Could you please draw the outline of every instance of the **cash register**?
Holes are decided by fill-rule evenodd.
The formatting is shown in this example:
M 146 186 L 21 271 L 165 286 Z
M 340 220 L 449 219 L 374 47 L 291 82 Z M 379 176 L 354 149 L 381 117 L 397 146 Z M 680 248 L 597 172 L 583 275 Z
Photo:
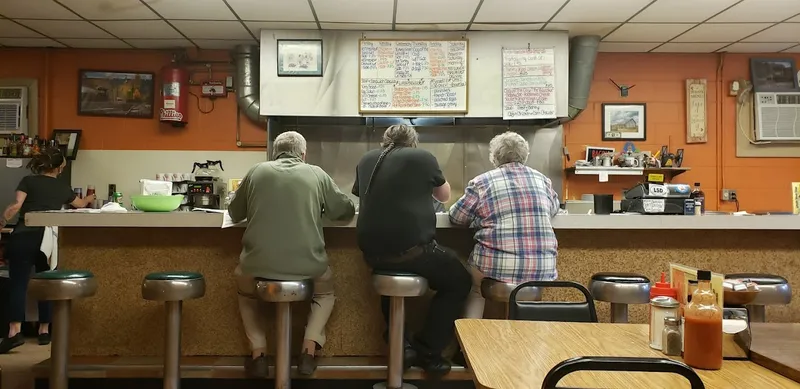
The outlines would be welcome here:
M 646 214 L 673 215 L 684 215 L 684 201 L 690 198 L 691 192 L 691 187 L 686 184 L 668 184 L 649 182 L 643 182 L 623 192 L 623 196 L 620 207 L 621 211 L 628 212 Z

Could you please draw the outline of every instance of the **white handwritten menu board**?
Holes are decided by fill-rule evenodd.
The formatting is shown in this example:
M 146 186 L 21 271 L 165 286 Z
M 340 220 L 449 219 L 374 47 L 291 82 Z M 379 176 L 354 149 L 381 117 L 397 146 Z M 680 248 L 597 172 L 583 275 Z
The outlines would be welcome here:
M 503 120 L 541 119 L 556 118 L 555 73 L 555 59 L 554 48 L 506 49 L 502 48 Z
M 367 113 L 466 113 L 468 109 L 468 40 L 419 40 L 361 40 L 359 60 L 359 112 Z

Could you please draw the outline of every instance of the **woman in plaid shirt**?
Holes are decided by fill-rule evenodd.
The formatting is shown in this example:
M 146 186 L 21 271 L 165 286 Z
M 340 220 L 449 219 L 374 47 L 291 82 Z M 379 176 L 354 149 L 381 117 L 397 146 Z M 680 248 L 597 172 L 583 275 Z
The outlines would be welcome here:
M 473 286 L 465 308 L 465 316 L 469 318 L 482 318 L 485 301 L 481 295 L 480 286 L 483 278 L 491 278 L 505 283 L 516 284 L 536 280 L 556 280 L 557 239 L 550 220 L 557 215 L 560 205 L 550 179 L 541 173 L 525 165 L 529 155 L 529 143 L 516 132 L 506 132 L 494 137 L 489 144 L 489 157 L 495 169 L 479 175 L 469 182 L 463 195 L 449 210 L 450 221 L 454 224 L 468 226 L 475 229 L 475 246 L 469 258 L 469 269 L 473 279 Z

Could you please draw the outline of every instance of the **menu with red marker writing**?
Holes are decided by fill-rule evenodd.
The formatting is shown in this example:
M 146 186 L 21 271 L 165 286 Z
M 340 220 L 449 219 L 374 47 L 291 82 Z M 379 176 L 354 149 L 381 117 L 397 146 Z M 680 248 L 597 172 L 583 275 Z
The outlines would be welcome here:
M 544 119 L 556 119 L 555 72 L 555 59 L 554 48 L 549 48 L 509 49 L 502 48 L 503 114 L 503 120 Z
M 468 40 L 443 41 L 439 40 L 414 41 L 409 40 L 361 40 L 359 62 L 360 70 L 360 112 L 402 112 L 407 113 L 430 112 L 467 112 Z

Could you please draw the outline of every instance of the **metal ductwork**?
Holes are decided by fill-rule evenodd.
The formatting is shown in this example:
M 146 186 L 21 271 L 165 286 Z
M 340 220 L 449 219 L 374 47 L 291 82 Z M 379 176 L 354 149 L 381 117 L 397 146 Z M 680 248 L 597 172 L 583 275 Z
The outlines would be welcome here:
M 249 119 L 256 123 L 262 123 L 266 122 L 266 117 L 260 115 L 259 55 L 259 48 L 255 45 L 237 45 L 234 50 L 233 54 L 236 71 L 235 83 L 237 98 L 237 103 L 239 107 Z
M 564 124 L 575 119 L 584 111 L 587 106 L 596 60 L 599 45 L 601 37 L 596 35 L 586 35 L 582 36 L 575 36 L 570 40 L 569 75 L 568 117 L 560 118 L 545 127 L 555 126 Z

